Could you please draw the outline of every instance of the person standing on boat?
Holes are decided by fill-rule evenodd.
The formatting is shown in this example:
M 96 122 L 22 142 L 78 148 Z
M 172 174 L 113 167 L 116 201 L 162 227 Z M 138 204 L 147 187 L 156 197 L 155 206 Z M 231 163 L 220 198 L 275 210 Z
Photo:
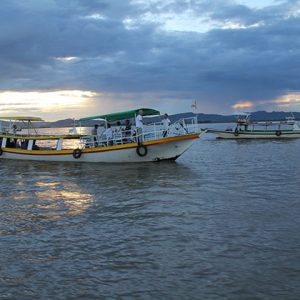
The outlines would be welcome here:
M 92 128 L 91 134 L 93 137 L 94 145 L 97 146 L 98 146 L 97 135 L 98 128 L 98 124 L 95 124 L 93 130 Z
M 108 122 L 107 127 L 107 128 L 104 133 L 106 137 L 107 141 L 107 143 L 109 146 L 113 145 L 113 131 L 110 124 Z
M 17 131 L 17 125 L 14 124 L 12 127 L 12 133 L 15 135 Z
M 168 129 L 171 123 L 171 122 L 167 113 L 165 113 L 162 120 L 163 128 L 163 137 L 167 137 L 166 136 L 168 132 Z
M 95 124 L 91 131 L 91 135 L 95 136 L 96 135 L 97 135 L 98 124 Z
M 125 128 L 123 130 L 123 134 L 124 142 L 126 142 L 126 143 L 130 141 L 131 135 L 132 134 L 131 129 L 131 125 L 130 120 L 126 120 L 125 124 Z
M 141 144 L 143 141 L 143 127 L 144 123 L 143 118 L 143 110 L 139 110 L 138 114 L 135 119 L 136 131 L 137 138 L 138 144 Z
M 130 136 L 131 134 L 131 125 L 130 120 L 126 120 L 125 123 L 125 129 L 124 127 L 125 134 L 126 136 Z
M 100 125 L 99 124 L 97 131 L 98 140 L 100 138 L 105 130 L 104 126 Z

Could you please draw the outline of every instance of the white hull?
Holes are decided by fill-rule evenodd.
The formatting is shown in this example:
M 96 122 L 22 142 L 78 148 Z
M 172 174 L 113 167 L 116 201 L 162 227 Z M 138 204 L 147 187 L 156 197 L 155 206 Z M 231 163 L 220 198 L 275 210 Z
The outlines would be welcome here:
M 139 156 L 137 152 L 137 144 L 130 144 L 117 146 L 107 147 L 107 150 L 103 147 L 83 149 L 81 156 L 77 159 L 73 157 L 73 150 L 49 151 L 37 150 L 25 151 L 19 151 L 14 149 L 4 148 L 1 158 L 9 159 L 22 160 L 48 161 L 67 162 L 81 162 L 114 163 L 147 162 L 165 160 L 174 160 L 184 153 L 189 148 L 190 148 L 195 141 L 200 136 L 195 134 L 186 137 L 165 139 L 165 141 L 144 143 L 147 149 L 147 154 L 144 156 Z
M 236 135 L 234 131 L 211 130 L 207 130 L 208 133 L 212 133 L 218 135 L 218 138 L 223 139 L 283 139 L 300 138 L 300 133 L 299 131 L 295 132 L 291 131 L 287 132 L 282 132 L 279 136 L 278 134 L 277 136 L 275 132 L 265 133 L 252 132 L 247 133 L 243 132 L 240 132 Z

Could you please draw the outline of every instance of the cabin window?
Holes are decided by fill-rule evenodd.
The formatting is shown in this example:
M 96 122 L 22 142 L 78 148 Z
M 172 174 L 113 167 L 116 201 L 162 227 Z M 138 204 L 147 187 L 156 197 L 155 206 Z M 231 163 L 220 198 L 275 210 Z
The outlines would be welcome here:
M 29 140 L 21 140 L 20 147 L 21 145 L 21 149 L 27 149 L 28 147 Z
M 52 150 L 56 149 L 56 145 L 57 141 L 55 140 L 38 140 L 37 139 L 36 144 L 40 149 L 45 150 Z
M 35 150 L 40 150 L 40 147 L 35 143 L 38 141 L 34 140 L 33 139 L 33 144 L 32 149 Z
M 5 138 L 5 140 L 4 138 L 2 143 L 5 144 L 1 146 L 3 147 L 12 148 L 16 148 L 17 146 L 17 139 L 7 138 Z

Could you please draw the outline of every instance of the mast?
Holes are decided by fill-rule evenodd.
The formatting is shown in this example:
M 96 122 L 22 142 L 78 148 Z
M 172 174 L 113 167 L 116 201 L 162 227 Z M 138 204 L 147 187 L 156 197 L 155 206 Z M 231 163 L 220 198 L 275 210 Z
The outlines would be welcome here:
M 191 106 L 192 110 L 192 113 L 193 111 L 196 115 L 197 114 L 198 104 L 197 106 L 197 102 L 195 99 Z

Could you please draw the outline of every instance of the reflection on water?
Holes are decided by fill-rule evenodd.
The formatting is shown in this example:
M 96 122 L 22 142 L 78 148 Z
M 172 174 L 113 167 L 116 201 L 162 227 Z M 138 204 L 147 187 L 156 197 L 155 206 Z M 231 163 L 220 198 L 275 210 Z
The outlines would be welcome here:
M 1 183 L 1 199 L 8 201 L 18 209 L 6 213 L 5 219 L 14 218 L 18 224 L 28 223 L 28 218 L 42 219 L 43 221 L 63 218 L 82 213 L 93 206 L 96 199 L 98 201 L 97 205 L 109 205 L 117 198 L 121 201 L 128 201 L 134 196 L 141 195 L 140 203 L 135 203 L 142 205 L 145 198 L 144 193 L 148 191 L 152 197 L 160 197 L 162 190 L 168 191 L 170 197 L 187 184 L 187 179 L 193 176 L 193 172 L 186 166 L 174 163 L 138 164 L 111 165 L 107 164 L 89 164 L 33 162 L 4 160 L 1 166 L 2 172 L 8 175 Z M 24 225 L 14 229 L 24 231 Z M 31 230 L 27 226 L 26 231 Z M 33 226 L 33 230 L 37 229 Z
M 300 212 L 299 190 L 300 182 L 300 140 L 286 141 L 219 141 L 207 134 L 176 162 L 166 162 L 139 164 L 92 164 L 35 162 L 0 160 L 1 181 L 0 198 L 0 295 L 5 299 L 222 299 L 297 299 L 300 292 L 299 282 Z
M 48 190 L 44 191 L 36 192 L 35 195 L 39 200 L 39 203 L 36 204 L 38 208 L 42 208 L 46 209 L 53 208 L 58 208 L 58 205 L 66 207 L 68 211 L 68 214 L 76 214 L 81 213 L 88 208 L 91 202 L 92 196 L 91 194 L 85 194 L 78 191 L 67 191 L 69 192 L 63 191 L 53 190 L 49 191 Z M 55 200 L 59 200 L 55 202 Z M 48 200 L 51 199 L 51 201 Z

